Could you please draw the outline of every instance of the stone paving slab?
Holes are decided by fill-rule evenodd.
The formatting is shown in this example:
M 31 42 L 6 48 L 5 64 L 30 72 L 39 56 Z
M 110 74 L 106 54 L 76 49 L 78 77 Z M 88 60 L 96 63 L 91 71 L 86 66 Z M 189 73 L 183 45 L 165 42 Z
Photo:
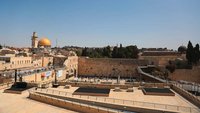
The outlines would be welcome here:
M 138 88 L 136 87 L 134 87 L 134 92 L 126 92 L 126 90 L 122 90 L 121 92 L 117 92 L 113 91 L 115 89 L 111 89 L 110 91 L 109 98 L 121 99 L 126 100 L 136 101 L 143 102 L 155 103 L 162 104 L 174 105 L 179 106 L 192 107 L 197 108 L 197 107 L 175 92 L 173 91 L 175 94 L 175 96 L 160 96 L 148 95 L 144 95 L 142 91 L 143 90 L 138 90 Z M 72 93 L 77 89 L 79 88 L 77 87 L 72 87 L 69 89 L 64 89 L 64 86 L 60 86 L 59 88 L 47 88 L 49 89 L 61 91 L 63 91 L 67 92 Z
M 77 113 L 77 112 L 65 109 L 50 105 L 36 101 L 32 100 L 28 98 L 27 98 L 29 93 L 27 91 L 20 95 L 16 94 L 13 94 L 3 93 L 3 90 L 0 90 L 0 113 Z

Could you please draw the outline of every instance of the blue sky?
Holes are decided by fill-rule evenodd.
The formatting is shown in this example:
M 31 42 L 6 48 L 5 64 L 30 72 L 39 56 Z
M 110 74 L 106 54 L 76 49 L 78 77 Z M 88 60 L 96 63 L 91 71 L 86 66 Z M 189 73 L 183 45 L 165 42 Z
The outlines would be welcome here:
M 137 45 L 139 48 L 144 47 L 167 47 L 171 49 L 177 49 L 181 45 L 187 45 L 188 41 L 191 40 L 193 44 L 200 43 L 200 0 L 0 0 L 0 44 L 4 44 L 12 46 L 23 47 L 30 47 L 31 41 L 31 36 L 33 31 L 37 32 L 39 37 L 48 37 L 52 42 L 54 47 L 57 38 L 59 47 L 60 46 L 70 45 L 95 47 L 99 47 L 108 45 L 115 45 L 121 43 L 125 46 L 128 45 Z

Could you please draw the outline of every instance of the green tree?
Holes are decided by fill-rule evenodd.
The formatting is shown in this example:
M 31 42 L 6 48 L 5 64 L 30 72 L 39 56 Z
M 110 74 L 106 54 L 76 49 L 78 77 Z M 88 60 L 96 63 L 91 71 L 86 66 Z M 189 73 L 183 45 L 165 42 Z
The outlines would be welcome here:
M 103 49 L 101 48 L 95 48 L 94 51 L 96 57 L 98 58 L 102 58 L 103 56 Z
M 166 81 L 167 78 L 168 80 L 169 75 L 169 71 L 167 70 L 165 70 L 163 74 L 163 75 Z
M 176 68 L 174 63 L 171 61 L 169 61 L 167 66 L 166 64 L 166 69 L 170 71 L 172 74 L 174 72 Z
M 106 57 L 110 58 L 112 53 L 110 46 L 108 46 L 104 48 L 103 47 L 103 51 L 102 55 L 105 57 Z
M 138 55 L 139 51 L 137 47 L 138 46 L 127 46 L 126 49 L 125 53 L 126 51 L 126 58 L 138 58 Z
M 182 54 L 186 52 L 187 48 L 185 46 L 181 46 L 178 48 L 178 52 L 180 52 Z
M 118 47 L 116 45 L 113 49 L 112 54 L 112 58 L 118 58 Z
M 86 46 L 82 51 L 82 56 L 88 56 L 88 48 Z
M 200 56 L 199 44 L 196 44 L 195 48 L 194 49 L 194 63 L 197 64 L 195 63 L 199 62 Z
M 82 55 L 82 51 L 80 50 L 76 50 L 76 52 L 77 56 L 81 56 Z
M 118 49 L 117 58 L 126 58 L 126 48 L 123 47 L 121 43 L 120 46 Z
M 138 58 L 138 55 L 139 51 L 137 47 L 138 46 L 134 46 L 130 45 L 132 46 L 123 47 L 121 43 L 120 46 L 120 47 L 115 46 L 113 49 L 113 52 L 110 47 L 111 46 L 109 46 L 102 48 L 87 48 L 85 47 L 82 51 L 82 56 L 88 56 L 92 58 L 100 58 L 104 57 L 113 58 Z
M 189 64 L 193 63 L 194 59 L 194 49 L 192 44 L 189 40 L 186 53 L 186 57 L 187 59 Z

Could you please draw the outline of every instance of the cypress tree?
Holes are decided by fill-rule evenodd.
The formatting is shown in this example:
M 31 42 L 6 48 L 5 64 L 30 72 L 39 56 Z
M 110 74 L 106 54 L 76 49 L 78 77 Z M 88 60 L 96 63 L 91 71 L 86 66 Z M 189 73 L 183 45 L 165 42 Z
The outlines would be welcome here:
M 189 65 L 190 64 L 194 62 L 194 49 L 192 43 L 189 41 L 187 46 L 186 57 L 188 61 Z
M 194 62 L 195 64 L 199 61 L 200 57 L 200 55 L 199 44 L 196 44 L 195 48 L 194 49 Z
M 117 57 L 118 53 L 118 49 L 116 45 L 113 49 L 112 54 L 112 58 L 118 58 L 118 55 Z
M 82 56 L 87 56 L 88 55 L 87 51 L 87 47 L 85 47 L 82 52 Z
M 107 57 L 110 58 L 111 56 L 112 51 L 111 50 L 110 46 L 105 47 L 103 49 L 103 54 L 102 52 L 103 56 L 103 57 Z

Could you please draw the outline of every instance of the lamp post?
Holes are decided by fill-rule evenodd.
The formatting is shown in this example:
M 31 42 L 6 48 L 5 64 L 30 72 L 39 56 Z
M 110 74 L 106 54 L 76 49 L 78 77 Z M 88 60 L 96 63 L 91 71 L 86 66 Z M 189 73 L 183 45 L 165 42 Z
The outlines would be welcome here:
M 118 68 L 113 68 L 114 74 L 115 75 L 117 75 L 117 84 L 120 84 L 120 74 L 119 76 L 120 72 Z M 115 72 L 118 71 L 118 73 Z
M 15 82 L 14 83 L 18 82 L 17 81 L 17 69 L 15 69 Z
M 55 84 L 57 84 L 57 70 L 55 68 Z
M 57 88 L 59 85 L 57 81 L 57 72 L 56 68 L 54 68 L 55 76 L 55 81 L 53 85 L 54 88 Z
M 19 77 L 19 81 L 22 82 L 22 75 L 18 74 L 19 70 L 15 69 L 15 79 L 14 83 L 18 82 L 17 81 L 17 77 Z

